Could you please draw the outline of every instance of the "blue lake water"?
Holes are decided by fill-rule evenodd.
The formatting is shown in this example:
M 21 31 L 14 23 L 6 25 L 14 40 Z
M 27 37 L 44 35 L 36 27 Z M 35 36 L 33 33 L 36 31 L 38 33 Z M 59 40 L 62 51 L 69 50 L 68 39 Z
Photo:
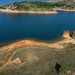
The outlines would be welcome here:
M 75 12 L 66 12 L 58 11 L 58 14 L 52 15 L 46 15 L 30 14 L 10 14 L 0 13 L 0 41 L 4 42 L 5 41 L 9 41 L 25 38 L 32 38 L 44 40 L 52 40 L 57 38 L 61 36 L 60 35 L 64 30 L 68 30 L 73 31 L 75 30 Z

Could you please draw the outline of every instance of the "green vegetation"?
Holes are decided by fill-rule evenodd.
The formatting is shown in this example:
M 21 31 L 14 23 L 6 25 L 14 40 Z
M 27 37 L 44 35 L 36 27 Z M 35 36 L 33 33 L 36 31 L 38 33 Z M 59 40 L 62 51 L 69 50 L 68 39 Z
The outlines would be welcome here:
M 16 59 L 16 58 L 20 58 L 22 62 L 23 63 L 17 64 L 10 64 L 3 70 L 1 75 L 57 75 L 55 68 L 55 64 L 57 63 L 61 64 L 60 72 L 59 75 L 63 75 L 67 74 L 67 71 L 74 71 L 75 69 L 75 46 L 72 47 L 68 49 L 62 49 L 58 51 L 57 50 L 59 49 L 48 48 L 50 47 L 44 46 L 34 46 L 24 45 L 20 47 L 17 47 L 13 49 L 9 52 L 5 52 L 5 54 L 1 56 L 5 58 L 1 58 L 6 61 L 15 50 L 22 50 L 20 51 L 14 55 L 14 58 L 13 56 L 12 61 Z
M 69 1 L 60 1 L 62 2 L 58 2 L 54 3 L 54 6 L 57 7 L 65 9 L 75 9 L 75 2 Z
M 6 9 L 6 8 L 14 10 L 28 10 L 32 11 L 30 10 L 37 11 L 52 11 L 54 7 L 55 8 L 69 9 L 75 9 L 75 2 L 74 2 L 71 0 L 62 0 L 64 1 L 52 2 L 36 2 L 38 1 L 32 2 L 28 2 L 24 1 L 20 2 L 16 2 L 12 4 L 5 5 L 1 7 L 0 8 Z
M 51 10 L 52 10 L 52 6 L 53 8 L 52 3 L 42 2 L 16 2 L 12 4 L 16 7 L 17 10 L 36 10 L 34 11 L 43 10 L 41 11 L 46 10 L 48 10 L 46 11 Z
M 4 75 L 3 72 L 0 72 L 0 75 Z

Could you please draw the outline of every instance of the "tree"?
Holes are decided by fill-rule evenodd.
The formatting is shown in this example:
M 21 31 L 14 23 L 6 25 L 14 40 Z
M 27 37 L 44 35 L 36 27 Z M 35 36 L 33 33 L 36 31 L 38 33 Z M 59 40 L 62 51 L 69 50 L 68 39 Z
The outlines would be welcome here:
M 62 0 L 65 2 L 73 2 L 73 0 Z

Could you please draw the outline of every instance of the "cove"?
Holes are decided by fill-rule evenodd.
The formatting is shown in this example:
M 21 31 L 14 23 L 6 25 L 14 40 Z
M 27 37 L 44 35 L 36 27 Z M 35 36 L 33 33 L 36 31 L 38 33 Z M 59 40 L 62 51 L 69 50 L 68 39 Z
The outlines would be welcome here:
M 62 32 L 65 30 L 67 30 L 74 31 L 75 29 L 75 12 L 70 12 L 58 11 L 58 14 L 48 15 L 50 14 L 43 14 L 45 15 L 39 14 L 12 14 L 4 13 L 0 13 L 0 42 L 12 41 L 14 40 L 21 39 L 32 38 L 42 40 L 48 40 L 46 41 L 51 40 L 53 40 L 60 37 Z

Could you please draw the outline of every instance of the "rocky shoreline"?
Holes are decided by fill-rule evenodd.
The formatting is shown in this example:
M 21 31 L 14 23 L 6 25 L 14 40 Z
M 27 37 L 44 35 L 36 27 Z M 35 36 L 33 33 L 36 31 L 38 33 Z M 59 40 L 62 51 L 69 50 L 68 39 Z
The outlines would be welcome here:
M 19 13 L 32 14 L 57 14 L 57 11 L 53 10 L 55 11 L 20 11 L 16 10 L 4 9 L 0 9 L 0 12 L 7 13 Z
M 75 12 L 75 10 L 73 9 L 67 9 L 57 8 L 52 9 L 56 11 L 60 11 L 71 12 Z
M 20 11 L 16 10 L 4 9 L 0 9 L 0 12 L 7 13 L 18 14 L 16 13 L 25 14 L 57 14 L 58 12 L 56 11 L 60 11 L 71 12 L 75 12 L 75 10 L 71 9 L 72 10 L 68 9 L 56 8 L 54 8 L 53 11 Z
M 67 48 L 71 46 L 69 45 L 75 44 L 75 32 L 73 32 L 73 33 L 70 37 L 70 31 L 69 30 L 65 30 L 63 33 L 62 38 L 62 40 L 56 42 L 50 43 L 52 42 L 45 43 L 47 42 L 43 42 L 31 40 L 23 40 L 15 42 L 6 46 L 0 48 L 0 52 L 2 49 L 2 48 L 6 48 L 10 50 L 11 50 L 16 47 L 18 47 L 24 45 L 37 46 L 46 46 L 52 48 L 59 48 L 57 49 Z

